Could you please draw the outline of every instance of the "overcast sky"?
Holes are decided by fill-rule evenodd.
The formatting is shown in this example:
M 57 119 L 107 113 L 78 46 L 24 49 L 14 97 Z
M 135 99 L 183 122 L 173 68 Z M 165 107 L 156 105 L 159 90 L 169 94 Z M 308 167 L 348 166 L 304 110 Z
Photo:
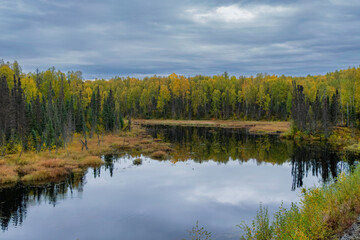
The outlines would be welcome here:
M 173 72 L 187 76 L 199 74 L 207 75 L 220 74 L 226 71 L 236 76 L 255 74 L 259 72 L 292 75 L 321 74 L 350 66 L 360 66 L 360 0 L 305 0 L 279 1 L 261 0 L 257 1 L 209 0 L 98 0 L 2 0 L 0 6 L 0 59 L 7 61 L 17 60 L 25 72 L 34 71 L 38 66 L 42 71 L 52 66 L 64 71 L 71 70 L 81 70 L 85 78 L 107 78 L 117 75 L 122 76 L 127 75 L 136 76 L 169 74 Z

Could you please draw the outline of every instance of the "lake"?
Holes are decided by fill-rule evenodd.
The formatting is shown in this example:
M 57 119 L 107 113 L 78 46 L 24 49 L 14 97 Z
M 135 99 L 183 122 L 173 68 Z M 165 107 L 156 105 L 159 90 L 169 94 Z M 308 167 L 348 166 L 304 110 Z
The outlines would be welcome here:
M 291 141 L 281 141 L 277 135 L 253 135 L 242 129 L 165 126 L 146 126 L 148 133 L 171 144 L 173 151 L 169 160 L 153 160 L 147 156 L 115 155 L 103 156 L 105 163 L 101 168 L 89 169 L 86 175 L 81 177 L 73 176 L 61 183 L 52 183 L 42 186 L 19 186 L 0 189 L 0 216 L 1 226 L 0 239 L 71 239 L 75 240 L 102 239 L 157 239 L 189 239 L 189 231 L 197 222 L 212 234 L 212 239 L 239 239 L 241 231 L 237 225 L 244 221 L 248 224 L 253 219 L 261 204 L 269 209 L 270 213 L 275 212 L 282 203 L 286 206 L 298 201 L 301 194 L 301 187 L 310 187 L 318 185 L 325 181 L 330 181 L 342 171 L 349 172 L 355 162 L 356 157 L 348 153 L 339 153 L 326 144 L 298 145 Z M 141 163 L 133 161 L 141 157 Z

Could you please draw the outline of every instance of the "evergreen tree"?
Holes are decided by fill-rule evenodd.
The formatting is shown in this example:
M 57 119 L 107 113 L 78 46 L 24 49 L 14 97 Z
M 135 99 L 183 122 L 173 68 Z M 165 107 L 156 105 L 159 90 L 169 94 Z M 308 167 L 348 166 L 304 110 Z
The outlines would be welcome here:
M 104 102 L 102 116 L 103 120 L 103 124 L 105 131 L 113 131 L 115 126 L 115 119 L 116 121 L 115 114 L 115 103 L 113 95 L 111 88 L 107 97 Z
M 339 114 L 340 102 L 340 98 L 338 90 L 336 88 L 336 93 L 332 96 L 331 107 L 330 111 L 331 123 L 333 126 L 337 126 L 338 124 Z
M 97 134 L 98 130 L 98 124 L 100 112 L 100 107 L 101 103 L 100 92 L 99 87 L 97 87 L 97 93 L 93 92 L 91 96 L 90 105 L 90 117 L 91 125 L 90 138 L 92 138 L 92 136 L 94 133 L 95 131 Z
M 54 122 L 55 118 L 54 109 L 53 99 L 54 93 L 52 86 L 52 81 L 49 81 L 49 86 L 47 90 L 46 110 L 46 120 L 45 130 L 43 134 L 44 141 L 47 148 L 50 153 L 52 149 L 52 147 L 57 143 L 55 142 L 56 136 Z
M 75 131 L 81 133 L 83 130 L 83 122 L 85 121 L 84 116 L 83 110 L 84 112 L 82 101 L 83 96 L 82 95 L 82 90 L 80 90 L 79 95 L 77 99 L 77 103 L 75 113 Z
M 294 80 L 293 83 L 293 94 L 292 113 L 292 117 L 297 128 L 301 131 L 305 131 L 306 129 L 306 119 L 308 111 L 308 104 L 306 104 L 306 101 L 305 96 L 303 92 L 303 86 L 299 85 L 298 86 Z
M 9 130 L 9 112 L 10 98 L 8 85 L 5 77 L 3 76 L 0 80 L 0 147 L 5 146 L 6 142 L 6 134 Z M 3 148 L 4 149 L 0 152 L 1 156 L 5 154 L 5 148 Z
M 323 132 L 326 138 L 329 136 L 331 127 L 330 123 L 329 110 L 329 98 L 326 96 L 324 96 L 322 102 L 322 118 Z

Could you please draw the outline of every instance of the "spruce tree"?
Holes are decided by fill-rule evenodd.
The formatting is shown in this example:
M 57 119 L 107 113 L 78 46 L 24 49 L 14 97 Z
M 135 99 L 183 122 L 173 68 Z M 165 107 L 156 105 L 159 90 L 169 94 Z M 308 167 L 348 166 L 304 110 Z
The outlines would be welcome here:
M 103 124 L 105 131 L 113 131 L 115 126 L 115 102 L 113 96 L 111 88 L 107 97 L 104 102 L 102 116 L 103 120 Z
M 21 86 L 21 81 L 19 76 L 17 83 L 17 96 L 18 122 L 18 131 L 20 140 L 22 145 L 22 149 L 26 149 L 27 147 L 27 126 L 28 120 L 26 114 L 26 109 L 25 96 L 23 90 Z
M 6 133 L 8 132 L 9 128 L 9 112 L 10 98 L 8 85 L 5 76 L 3 76 L 0 80 L 0 146 L 5 146 L 6 144 Z M 0 152 L 1 156 L 5 154 L 5 148 L 2 149 L 4 150 Z
M 332 96 L 331 107 L 330 111 L 331 123 L 333 126 L 337 126 L 338 124 L 339 113 L 340 105 L 340 98 L 339 94 L 338 89 L 336 89 L 336 93 Z
M 329 136 L 331 127 L 330 123 L 329 110 L 329 98 L 325 95 L 324 97 L 323 95 L 322 108 L 322 116 L 323 132 L 326 138 Z
M 97 107 L 96 96 L 95 92 L 93 92 L 91 97 L 89 113 L 90 114 L 91 128 L 90 133 L 90 137 L 91 139 L 93 135 L 97 128 L 98 116 Z

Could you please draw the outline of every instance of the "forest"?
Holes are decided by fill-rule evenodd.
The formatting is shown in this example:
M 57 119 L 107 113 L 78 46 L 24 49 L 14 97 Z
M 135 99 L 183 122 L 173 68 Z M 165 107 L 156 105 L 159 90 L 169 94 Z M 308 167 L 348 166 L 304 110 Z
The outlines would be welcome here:
M 47 70 L 24 73 L 16 60 L 12 63 L 0 61 L 0 143 L 2 155 L 27 150 L 39 151 L 63 148 L 71 141 L 74 133 L 83 135 L 83 148 L 87 148 L 87 139 L 109 132 L 120 130 L 124 127 L 124 119 L 140 118 L 151 119 L 212 119 L 292 121 L 294 129 L 308 133 L 329 136 L 334 126 L 359 127 L 360 107 L 360 67 L 354 67 L 325 74 L 304 77 L 280 76 L 259 73 L 255 76 L 229 76 L 226 72 L 222 75 L 185 77 L 174 73 L 168 76 L 154 76 L 141 79 L 129 77 L 116 77 L 109 79 L 84 80 L 80 71 L 71 71 L 64 73 L 52 67 Z

